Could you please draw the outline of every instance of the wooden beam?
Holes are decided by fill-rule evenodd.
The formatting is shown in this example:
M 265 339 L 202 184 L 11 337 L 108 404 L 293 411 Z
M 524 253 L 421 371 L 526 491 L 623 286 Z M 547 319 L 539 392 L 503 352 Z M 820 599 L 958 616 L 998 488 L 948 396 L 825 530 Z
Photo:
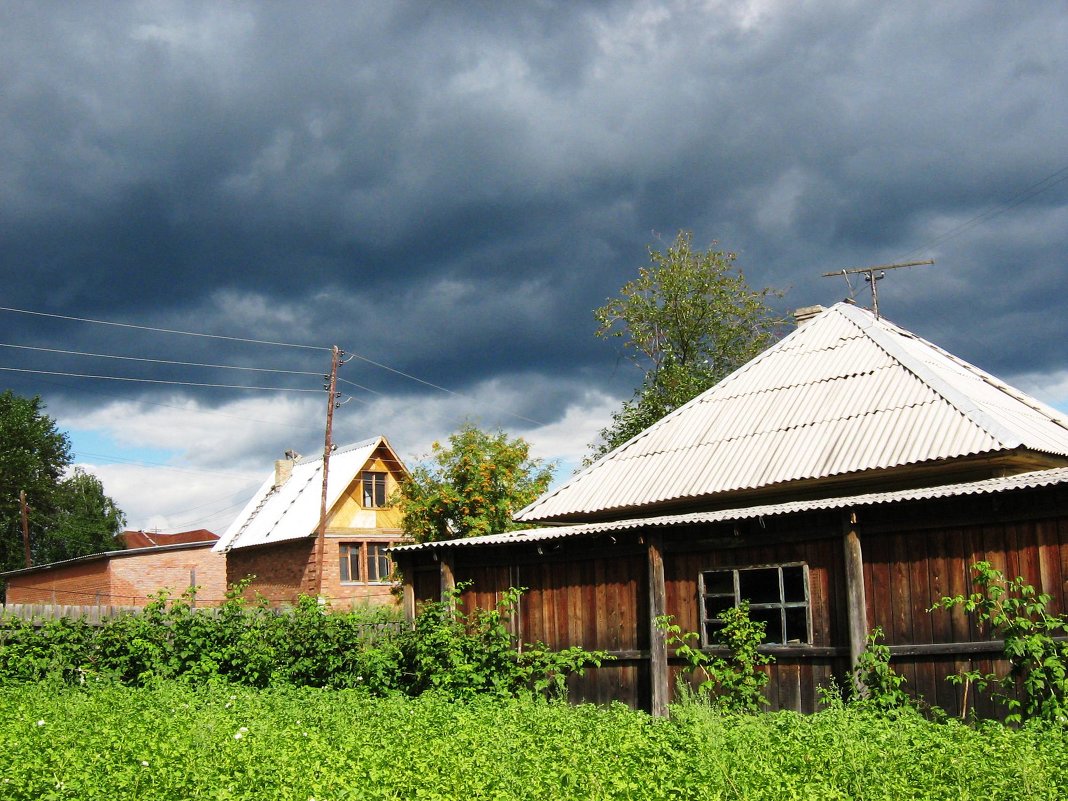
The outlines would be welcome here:
M 666 605 L 666 596 L 662 538 L 658 535 L 647 536 L 650 663 L 650 709 L 653 716 L 666 717 L 668 713 L 669 687 L 669 672 L 666 639 L 666 632 L 657 625 L 657 619 L 667 614 Z
M 414 623 L 415 617 L 414 560 L 409 556 L 396 556 L 395 560 L 396 568 L 401 578 L 402 602 L 402 609 L 405 620 L 409 623 Z
M 456 585 L 454 572 L 455 562 L 454 552 L 451 550 L 444 550 L 439 553 L 440 587 L 440 596 L 442 601 L 453 599 L 453 595 Z
M 860 540 L 857 530 L 857 519 L 854 511 L 848 509 L 843 516 L 843 539 L 849 643 L 851 666 L 855 666 L 866 646 L 867 636 L 867 615 L 863 568 L 863 559 Z M 860 693 L 865 693 L 865 688 L 858 686 L 854 688 Z

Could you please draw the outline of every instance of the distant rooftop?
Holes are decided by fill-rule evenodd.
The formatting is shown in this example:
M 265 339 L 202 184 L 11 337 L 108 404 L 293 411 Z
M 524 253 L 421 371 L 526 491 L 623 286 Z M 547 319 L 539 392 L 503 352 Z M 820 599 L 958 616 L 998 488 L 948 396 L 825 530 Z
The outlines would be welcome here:
M 123 544 L 128 549 L 217 541 L 219 537 L 211 531 L 203 529 L 172 533 L 155 532 L 140 530 L 128 530 L 121 533 L 119 537 Z

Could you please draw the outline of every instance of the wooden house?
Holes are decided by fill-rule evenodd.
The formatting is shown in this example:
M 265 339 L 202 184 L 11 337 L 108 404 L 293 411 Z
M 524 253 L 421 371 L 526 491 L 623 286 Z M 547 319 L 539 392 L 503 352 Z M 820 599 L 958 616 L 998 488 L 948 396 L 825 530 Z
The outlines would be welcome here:
M 326 499 L 327 518 L 320 557 L 319 527 L 323 500 L 323 457 L 291 458 L 277 461 L 274 470 L 216 544 L 215 551 L 225 555 L 228 585 L 253 576 L 248 595 L 259 594 L 275 605 L 289 604 L 301 595 L 324 596 L 336 604 L 395 604 L 393 570 L 388 548 L 403 541 L 400 512 L 389 502 L 407 471 L 385 438 L 380 436 L 334 450 L 329 461 Z
M 223 600 L 226 588 L 224 559 L 211 551 L 218 537 L 210 531 L 199 530 L 171 534 L 127 531 L 120 536 L 127 549 L 88 555 L 0 574 L 0 579 L 5 582 L 5 604 L 39 604 L 69 606 L 109 606 L 140 607 L 163 589 L 176 596 L 193 587 L 197 587 L 196 604 L 203 606 L 218 605 Z
M 516 518 L 542 527 L 493 536 L 407 546 L 394 552 L 404 576 L 406 610 L 462 581 L 464 605 L 492 606 L 508 586 L 527 587 L 513 626 L 521 641 L 608 650 L 616 660 L 573 680 L 572 698 L 597 701 L 619 700 L 663 714 L 680 669 L 654 620 L 666 614 L 709 646 L 723 609 L 745 599 L 766 627 L 765 649 L 774 656 L 766 694 L 770 707 L 812 711 L 819 706 L 818 688 L 847 677 L 871 629 L 880 626 L 908 689 L 953 714 L 961 708 L 961 689 L 944 678 L 965 668 L 991 669 L 1001 649 L 961 611 L 928 612 L 941 597 L 972 591 L 970 566 L 981 559 L 1050 593 L 1054 612 L 1068 610 L 1068 418 L 919 337 L 849 303 L 801 315 L 797 330 L 710 389 L 522 510 Z

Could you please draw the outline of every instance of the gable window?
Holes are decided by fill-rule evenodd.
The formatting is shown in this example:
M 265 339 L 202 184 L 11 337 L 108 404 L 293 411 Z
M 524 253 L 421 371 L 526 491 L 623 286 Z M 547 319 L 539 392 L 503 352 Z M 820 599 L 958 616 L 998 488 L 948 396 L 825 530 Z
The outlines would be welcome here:
M 364 583 L 389 582 L 393 569 L 393 563 L 386 550 L 395 543 L 389 542 L 351 542 L 339 544 L 339 569 L 341 583 Z
M 362 473 L 362 505 L 366 508 L 381 508 L 386 506 L 386 473 L 366 471 Z
M 771 645 L 787 645 L 808 644 L 812 642 L 808 565 L 801 563 L 778 565 L 743 567 L 704 571 L 699 576 L 702 646 L 715 644 L 715 634 L 723 628 L 722 613 L 744 601 L 749 601 L 750 619 L 765 623 L 764 643 Z

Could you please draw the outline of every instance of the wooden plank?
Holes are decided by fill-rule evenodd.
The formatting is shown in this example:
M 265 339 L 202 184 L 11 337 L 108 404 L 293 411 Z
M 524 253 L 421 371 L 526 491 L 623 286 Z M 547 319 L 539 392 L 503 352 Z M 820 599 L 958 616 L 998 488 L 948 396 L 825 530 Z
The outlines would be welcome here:
M 650 658 L 649 663 L 650 701 L 650 712 L 655 717 L 666 717 L 668 713 L 668 703 L 670 689 L 665 631 L 657 625 L 657 618 L 666 615 L 666 597 L 662 540 L 661 536 L 650 536 L 648 539 L 647 586 L 649 617 L 649 640 Z
M 843 542 L 844 576 L 846 588 L 846 601 L 848 625 L 848 639 L 852 664 L 857 663 L 866 646 L 867 630 L 866 623 L 867 619 L 866 600 L 863 571 L 863 557 L 860 540 L 855 527 L 856 518 L 850 514 L 843 519 Z

